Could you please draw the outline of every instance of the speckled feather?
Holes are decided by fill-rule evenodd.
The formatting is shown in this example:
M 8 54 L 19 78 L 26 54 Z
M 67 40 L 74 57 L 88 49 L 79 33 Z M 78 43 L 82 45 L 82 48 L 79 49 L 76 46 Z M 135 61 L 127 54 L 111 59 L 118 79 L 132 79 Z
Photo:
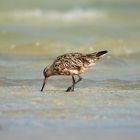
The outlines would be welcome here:
M 96 53 L 86 54 L 79 53 L 75 52 L 77 53 L 68 53 L 57 57 L 55 61 L 53 63 L 48 69 L 47 67 L 45 71 L 48 70 L 47 74 L 48 73 L 50 73 L 50 75 L 76 75 L 82 73 L 87 69 L 94 64 L 97 59 L 98 59 L 100 58 L 95 55 L 98 53 L 94 52 Z

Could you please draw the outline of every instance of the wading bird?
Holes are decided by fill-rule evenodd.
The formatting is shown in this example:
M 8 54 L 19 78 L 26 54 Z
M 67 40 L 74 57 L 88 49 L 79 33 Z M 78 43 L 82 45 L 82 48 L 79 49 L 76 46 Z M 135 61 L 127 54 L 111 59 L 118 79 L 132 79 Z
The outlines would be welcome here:
M 94 64 L 95 64 L 95 61 L 99 59 L 99 58 L 107 53 L 106 49 L 105 51 L 101 51 L 88 54 L 77 53 L 70 53 L 64 54 L 60 56 L 59 55 L 53 63 L 53 64 L 45 68 L 43 72 L 44 76 L 44 80 L 43 85 L 41 89 L 42 92 L 47 81 L 48 77 L 55 75 L 61 75 L 72 76 L 72 85 L 67 88 L 66 92 L 74 91 L 75 85 L 82 80 L 82 77 L 79 75 L 82 73 Z M 77 75 L 79 79 L 76 81 L 74 76 L 75 76 Z

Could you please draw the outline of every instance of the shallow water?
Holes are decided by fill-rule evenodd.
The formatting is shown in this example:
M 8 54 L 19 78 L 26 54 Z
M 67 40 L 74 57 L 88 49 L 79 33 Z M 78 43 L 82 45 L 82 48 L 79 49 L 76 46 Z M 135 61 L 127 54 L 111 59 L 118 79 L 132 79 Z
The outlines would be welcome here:
M 89 90 L 83 88 L 77 89 L 77 91 L 73 93 L 66 93 L 61 89 L 54 90 L 56 89 L 52 88 L 49 90 L 42 93 L 38 90 L 41 87 L 19 86 L 15 87 L 1 87 L 0 102 L 1 109 L 0 110 L 0 117 L 1 137 L 10 140 L 11 136 L 18 139 L 20 135 L 24 139 L 28 139 L 32 138 L 39 139 L 39 138 L 44 139 L 44 137 L 48 137 L 51 139 L 57 139 L 58 137 L 64 139 L 86 139 L 84 138 L 92 139 L 92 137 L 99 139 L 117 139 L 125 139 L 123 138 L 132 139 L 139 139 L 140 123 L 140 111 L 139 107 L 140 97 L 139 90 L 127 90 L 106 88 L 96 88 Z M 4 135 L 8 132 L 9 135 Z
M 110 0 L 81 0 L 73 1 L 61 0 L 57 3 L 55 0 L 25 1 L 13 0 L 9 1 L 5 0 L 0 2 L 0 92 L 0 137 L 3 139 L 43 139 L 47 137 L 49 139 L 94 139 L 120 139 L 136 139 L 140 138 L 140 84 L 140 20 L 139 16 L 140 10 L 140 4 L 139 0 L 120 0 L 116 1 Z M 98 61 L 97 64 L 82 75 L 83 81 L 77 85 L 74 93 L 65 93 L 66 88 L 71 84 L 71 77 L 59 76 L 50 77 L 43 93 L 39 92 L 42 85 L 43 76 L 42 72 L 45 66 L 51 64 L 58 55 L 69 52 L 85 52 L 90 53 L 99 50 L 108 50 L 109 52 L 106 56 Z

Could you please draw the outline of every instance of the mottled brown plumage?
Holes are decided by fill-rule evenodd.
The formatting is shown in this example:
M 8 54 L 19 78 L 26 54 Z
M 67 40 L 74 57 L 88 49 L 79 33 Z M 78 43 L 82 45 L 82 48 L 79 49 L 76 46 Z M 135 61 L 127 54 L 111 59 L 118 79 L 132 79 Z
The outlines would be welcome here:
M 76 53 L 68 53 L 57 57 L 53 64 L 48 67 L 45 68 L 43 72 L 45 79 L 41 90 L 42 92 L 45 85 L 47 78 L 54 75 L 70 75 L 72 76 L 73 84 L 65 91 L 74 91 L 74 87 L 82 78 L 78 75 L 82 73 L 95 63 L 95 61 L 108 52 L 106 51 L 102 51 L 93 53 L 88 54 Z M 76 81 L 75 82 L 74 75 L 76 75 L 80 78 L 78 79 L 80 80 Z

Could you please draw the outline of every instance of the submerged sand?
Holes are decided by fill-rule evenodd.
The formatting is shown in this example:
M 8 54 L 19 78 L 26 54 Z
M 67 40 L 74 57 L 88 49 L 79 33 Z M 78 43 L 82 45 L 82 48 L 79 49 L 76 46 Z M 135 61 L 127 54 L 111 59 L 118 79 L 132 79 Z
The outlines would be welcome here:
M 43 93 L 39 91 L 39 87 L 21 86 L 23 87 L 0 87 L 1 94 L 0 95 L 0 134 L 2 139 L 42 139 L 42 140 L 47 138 L 52 140 L 61 139 L 74 139 L 78 140 L 85 139 L 93 139 L 93 138 L 106 140 L 110 139 L 118 139 L 122 140 L 125 138 L 129 140 L 133 139 L 138 140 L 140 136 L 139 134 L 140 130 L 140 94 L 139 90 L 119 90 L 98 88 L 92 89 L 78 89 L 73 93 L 65 93 L 63 89 L 49 89 L 43 92 Z

